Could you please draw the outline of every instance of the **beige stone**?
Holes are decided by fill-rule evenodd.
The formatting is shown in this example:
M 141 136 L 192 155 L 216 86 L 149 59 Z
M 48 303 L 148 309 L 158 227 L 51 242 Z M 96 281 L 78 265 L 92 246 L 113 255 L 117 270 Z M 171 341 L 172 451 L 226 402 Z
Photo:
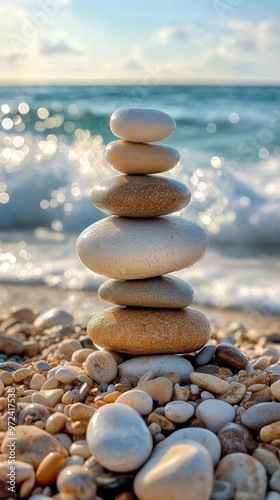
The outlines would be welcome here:
M 64 394 L 64 390 L 62 389 L 54 389 L 50 390 L 42 390 L 39 392 L 34 393 L 32 396 L 32 402 L 35 403 L 39 403 L 50 407 L 54 407 L 57 403 L 61 401 L 61 399 Z
M 276 422 L 272 423 L 261 428 L 260 433 L 260 440 L 266 443 L 269 443 L 275 440 L 280 439 L 280 420 Z
M 86 359 L 84 366 L 86 371 L 89 376 L 94 382 L 99 383 L 104 382 L 109 383 L 113 381 L 117 374 L 117 363 L 113 356 L 107 351 L 97 350 L 90 354 Z
M 113 141 L 106 146 L 105 157 L 110 166 L 121 173 L 139 175 L 158 173 L 161 173 L 174 167 L 179 160 L 180 156 L 178 151 L 170 146 L 142 143 L 137 143 L 125 141 Z
M 103 348 L 130 354 L 186 353 L 195 351 L 203 347 L 208 340 L 210 335 L 210 327 L 207 318 L 200 312 L 189 308 L 180 310 L 148 309 L 138 309 L 118 307 L 114 307 L 95 313 L 88 324 L 88 332 L 92 341 Z
M 19 494 L 19 498 L 24 498 L 29 496 L 34 486 L 35 480 L 35 474 L 32 466 L 24 461 L 16 460 L 12 463 L 10 459 L 1 461 L 0 462 L 0 482 L 4 482 L 4 486 L 3 491 L 1 488 L 0 497 L 1 499 L 8 498 L 13 498 L 15 496 L 8 493 L 14 490 L 10 489 L 13 485 L 7 481 L 13 481 L 15 477 L 16 488 Z M 6 492 L 7 496 L 3 496 Z M 15 472 L 15 475 L 12 473 Z M 10 477 L 9 474 L 12 474 Z
M 175 179 L 158 176 L 114 175 L 102 179 L 92 190 L 91 195 L 91 199 L 94 205 L 99 209 L 111 215 L 116 215 L 124 217 L 155 217 L 172 213 L 178 211 L 187 206 L 190 201 L 191 193 L 185 184 Z
M 51 434 L 55 434 L 62 431 L 64 429 L 67 418 L 65 414 L 57 412 L 53 415 L 52 415 L 47 419 L 45 427 L 46 431 L 50 433 Z
M 229 388 L 229 383 L 210 374 L 205 373 L 201 373 L 193 372 L 190 375 L 191 382 L 199 387 L 218 394 L 222 394 L 226 392 Z
M 232 405 L 239 403 L 242 399 L 246 393 L 246 386 L 238 382 L 231 382 L 230 381 L 228 390 L 224 393 L 220 395 L 219 395 L 217 399 L 220 399 Z
M 173 386 L 171 381 L 164 377 L 157 377 L 156 379 L 141 382 L 137 385 L 137 389 L 138 389 L 147 393 L 152 397 L 152 399 L 156 401 L 159 406 L 163 405 L 170 401 L 172 397 L 173 391 Z
M 29 378 L 31 374 L 31 369 L 29 368 L 24 368 L 24 367 L 17 370 L 13 373 L 13 378 L 15 383 L 18 383 L 22 381 L 27 378 Z
M 139 280 L 108 280 L 100 286 L 98 292 L 101 299 L 118 305 L 138 307 L 167 308 L 185 308 L 192 302 L 194 294 L 192 287 L 181 279 L 169 276 L 163 276 L 159 277 Z
M 69 411 L 69 417 L 73 420 L 90 420 L 90 419 L 97 409 L 95 408 L 82 403 L 74 403 L 71 407 Z
M 273 396 L 279 401 L 280 399 L 280 380 L 279 380 L 271 384 L 270 389 Z
M 154 423 L 158 424 L 161 428 L 163 430 L 170 431 L 174 431 L 176 428 L 173 422 L 172 422 L 164 416 L 155 412 L 151 412 L 153 413 L 150 413 L 147 419 L 148 424 Z

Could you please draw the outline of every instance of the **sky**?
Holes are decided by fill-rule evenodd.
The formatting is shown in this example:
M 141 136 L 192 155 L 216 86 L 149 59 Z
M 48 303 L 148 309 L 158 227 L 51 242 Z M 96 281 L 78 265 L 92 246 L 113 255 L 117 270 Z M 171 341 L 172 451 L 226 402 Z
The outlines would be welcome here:
M 136 1 L 128 0 L 28 0 L 0 0 L 0 83 L 39 83 L 127 83 L 134 82 L 146 84 L 183 83 L 280 83 L 280 0 L 272 0 L 147 0 Z

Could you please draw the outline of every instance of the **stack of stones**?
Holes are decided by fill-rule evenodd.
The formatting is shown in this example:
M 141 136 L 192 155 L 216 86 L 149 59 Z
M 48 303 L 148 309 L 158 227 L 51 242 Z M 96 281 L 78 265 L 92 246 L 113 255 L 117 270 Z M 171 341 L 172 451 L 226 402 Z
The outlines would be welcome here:
M 99 295 L 104 300 L 117 305 L 94 314 L 88 325 L 89 336 L 96 345 L 109 350 L 134 355 L 191 353 L 201 348 L 208 342 L 210 330 L 207 318 L 201 313 L 188 307 L 193 298 L 193 290 L 187 283 L 175 277 L 162 275 L 191 266 L 202 257 L 207 248 L 207 236 L 201 227 L 193 222 L 170 214 L 179 211 L 189 203 L 191 195 L 187 187 L 177 180 L 157 175 L 174 167 L 179 159 L 179 153 L 172 147 L 151 143 L 163 140 L 172 135 L 176 126 L 174 120 L 163 112 L 149 109 L 125 108 L 114 112 L 110 121 L 111 130 L 120 140 L 111 142 L 106 149 L 106 158 L 111 167 L 121 173 L 107 177 L 93 188 L 91 197 L 95 206 L 110 216 L 86 228 L 77 240 L 77 252 L 82 262 L 92 271 L 110 278 L 99 288 Z

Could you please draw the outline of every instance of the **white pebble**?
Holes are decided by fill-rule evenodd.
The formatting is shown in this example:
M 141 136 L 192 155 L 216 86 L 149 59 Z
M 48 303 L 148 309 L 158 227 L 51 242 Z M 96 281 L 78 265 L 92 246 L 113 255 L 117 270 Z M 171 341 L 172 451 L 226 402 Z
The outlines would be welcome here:
M 147 393 L 141 390 L 133 389 L 134 390 L 127 391 L 118 397 L 117 402 L 125 404 L 131 407 L 137 411 L 141 415 L 147 415 L 152 412 L 153 406 L 153 400 L 151 396 Z
M 200 394 L 199 393 L 200 389 L 199 388 L 196 384 L 191 384 L 190 389 L 191 389 L 191 393 L 194 395 Z
M 193 415 L 194 413 L 194 409 L 192 405 L 186 402 L 182 401 L 172 401 L 168 403 L 167 403 L 164 410 L 165 416 L 170 420 L 175 423 L 183 423 L 190 419 Z
M 94 382 L 98 383 L 105 382 L 109 383 L 116 377 L 118 369 L 117 363 L 113 356 L 109 352 L 100 350 L 101 351 L 95 351 L 88 356 L 84 364 L 85 369 L 87 373 Z
M 235 416 L 235 412 L 232 406 L 224 401 L 220 400 L 216 400 L 209 399 L 200 403 L 196 410 L 196 417 L 203 422 L 207 426 L 205 427 L 216 434 L 227 422 L 232 422 Z
M 201 394 L 201 398 L 204 400 L 215 399 L 215 396 L 211 393 L 207 391 L 202 391 Z
M 63 367 L 58 369 L 55 373 L 55 377 L 59 382 L 66 383 L 70 383 L 77 379 L 78 374 L 77 370 L 76 370 L 70 366 L 66 366 L 68 367 Z
M 41 329 L 41 330 L 50 328 L 56 325 L 69 325 L 73 323 L 73 316 L 67 312 L 56 308 L 52 308 L 37 316 L 33 324 L 36 329 Z

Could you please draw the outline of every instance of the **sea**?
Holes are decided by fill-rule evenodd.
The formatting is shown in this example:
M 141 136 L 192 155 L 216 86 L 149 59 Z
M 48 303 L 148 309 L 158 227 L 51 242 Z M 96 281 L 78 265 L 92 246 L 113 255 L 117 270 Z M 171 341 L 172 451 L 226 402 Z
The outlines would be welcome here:
M 95 289 L 106 279 L 88 270 L 81 264 L 75 252 L 75 242 L 79 234 L 85 227 L 106 216 L 93 206 L 90 200 L 90 189 L 102 178 L 115 173 L 106 162 L 104 156 L 105 146 L 114 139 L 109 127 L 109 119 L 114 110 L 121 107 L 153 108 L 167 112 L 176 120 L 177 128 L 173 136 L 163 142 L 178 149 L 180 153 L 180 161 L 172 170 L 164 175 L 176 178 L 187 184 L 192 194 L 191 204 L 176 215 L 195 221 L 205 228 L 210 238 L 209 250 L 204 258 L 194 266 L 174 274 L 190 283 L 195 291 L 195 301 L 199 304 L 222 308 L 239 308 L 264 314 L 280 315 L 280 87 L 268 86 L 198 86 L 172 85 L 88 86 L 0 86 L 0 281 L 4 284 L 42 285 L 66 290 Z

